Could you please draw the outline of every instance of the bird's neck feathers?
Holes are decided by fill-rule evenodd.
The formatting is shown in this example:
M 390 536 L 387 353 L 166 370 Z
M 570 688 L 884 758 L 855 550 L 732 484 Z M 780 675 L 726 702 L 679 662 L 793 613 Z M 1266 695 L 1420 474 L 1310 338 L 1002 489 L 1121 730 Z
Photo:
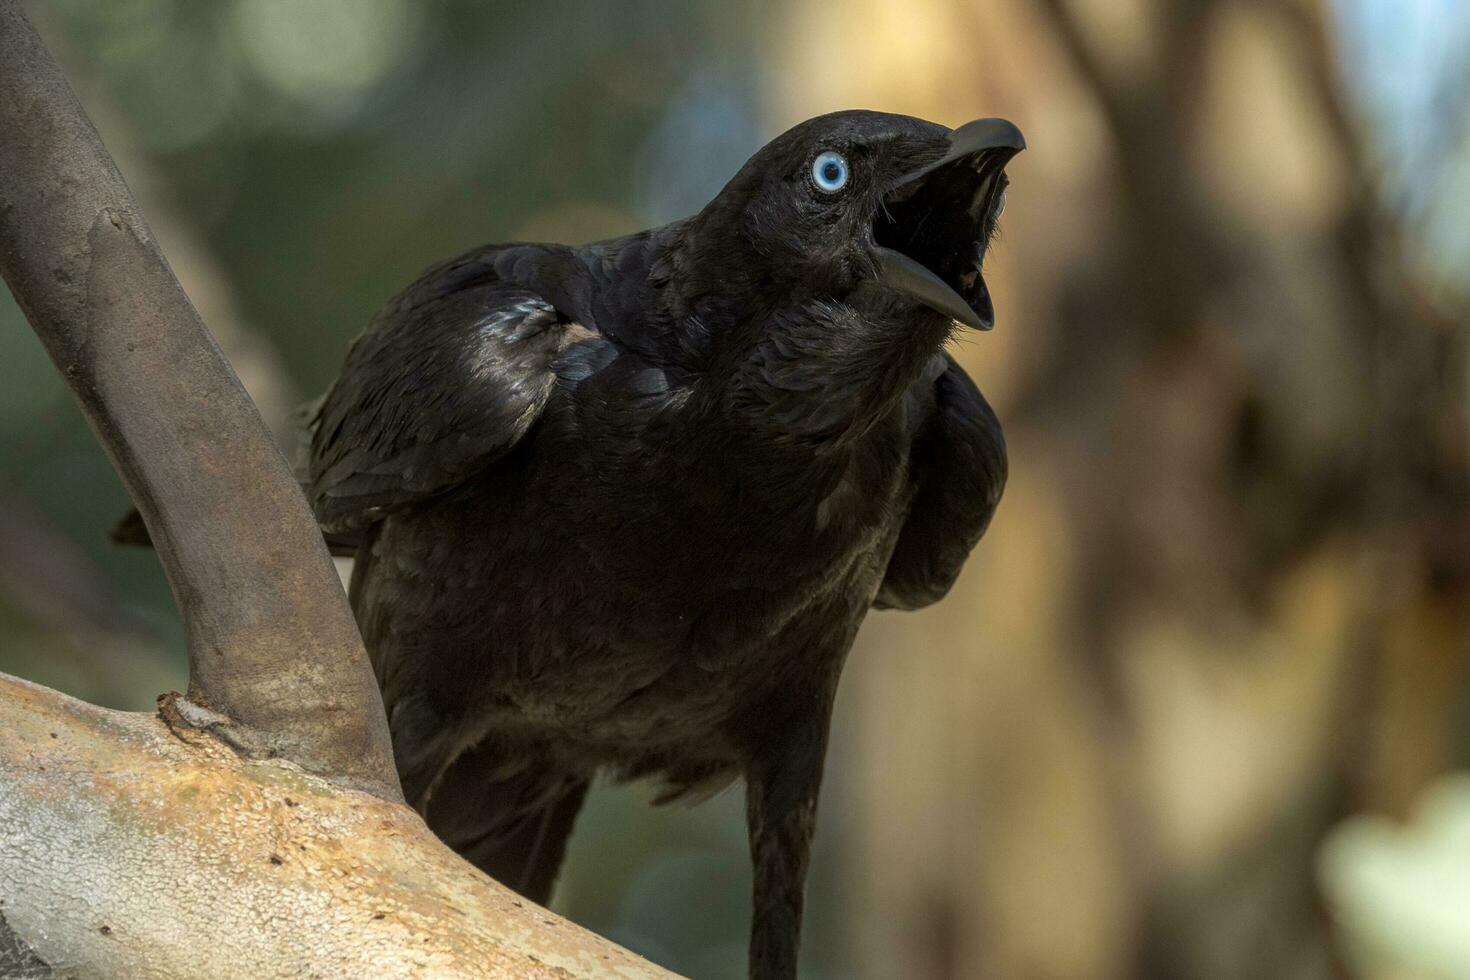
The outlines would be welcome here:
M 773 270 L 772 263 L 790 260 L 764 255 L 747 241 L 720 231 L 734 226 L 722 221 L 712 235 L 703 215 L 666 227 L 661 253 L 650 269 L 667 317 L 680 326 L 689 349 L 699 351 L 704 384 L 737 419 L 779 440 L 805 446 L 840 445 L 885 415 L 922 374 L 956 326 L 949 318 L 904 300 L 866 279 L 849 289 L 824 288 L 821 275 L 792 279 L 787 268 Z
M 932 362 L 950 332 L 950 322 L 925 311 L 916 317 L 891 309 L 875 309 L 862 303 L 818 299 L 773 312 L 760 337 L 735 362 L 727 384 L 726 401 L 754 427 L 771 427 L 770 437 L 815 448 L 843 446 L 869 430 L 873 424 L 890 413 Z

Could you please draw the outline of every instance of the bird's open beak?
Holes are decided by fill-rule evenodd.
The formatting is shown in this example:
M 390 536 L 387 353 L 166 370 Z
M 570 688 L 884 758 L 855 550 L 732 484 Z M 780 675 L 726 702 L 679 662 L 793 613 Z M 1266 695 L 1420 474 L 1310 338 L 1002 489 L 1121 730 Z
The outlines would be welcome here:
M 972 121 L 952 131 L 946 153 L 897 179 L 888 193 L 874 230 L 879 281 L 972 328 L 987 330 L 994 325 L 994 311 L 979 267 L 1001 209 L 1006 181 L 1003 171 L 1008 161 L 1026 146 L 1019 128 L 1005 119 L 992 118 Z

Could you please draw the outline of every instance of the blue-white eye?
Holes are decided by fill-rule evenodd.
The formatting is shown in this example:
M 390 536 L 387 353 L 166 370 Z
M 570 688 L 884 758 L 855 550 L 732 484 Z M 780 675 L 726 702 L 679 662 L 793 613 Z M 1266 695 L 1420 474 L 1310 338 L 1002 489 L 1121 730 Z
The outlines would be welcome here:
M 816 185 L 822 192 L 835 193 L 839 191 L 847 184 L 849 177 L 848 163 L 843 155 L 834 151 L 825 151 L 818 155 L 812 163 L 811 174 Z

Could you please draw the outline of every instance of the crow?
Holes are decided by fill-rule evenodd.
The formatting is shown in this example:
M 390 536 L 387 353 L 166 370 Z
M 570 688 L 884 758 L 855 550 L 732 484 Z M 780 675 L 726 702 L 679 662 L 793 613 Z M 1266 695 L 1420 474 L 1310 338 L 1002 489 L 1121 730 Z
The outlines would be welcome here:
M 873 111 L 840 111 L 801 123 L 759 150 L 698 215 L 646 231 L 585 246 L 521 243 L 483 246 L 433 267 L 387 304 L 350 348 L 339 378 L 309 415 L 304 487 L 329 544 L 357 557 L 348 592 L 383 693 L 404 793 L 442 839 L 488 874 L 541 904 L 548 900 L 579 808 L 595 775 L 662 781 L 660 801 L 700 797 L 743 777 L 754 884 L 749 975 L 767 980 L 795 977 L 805 881 L 833 702 L 843 661 L 869 608 L 917 609 L 943 598 L 995 512 L 1008 470 L 1001 428 L 988 403 L 944 347 L 958 325 L 989 330 L 995 316 L 980 266 L 1004 204 L 1005 166 L 1025 141 L 1010 121 L 984 118 L 956 128 Z

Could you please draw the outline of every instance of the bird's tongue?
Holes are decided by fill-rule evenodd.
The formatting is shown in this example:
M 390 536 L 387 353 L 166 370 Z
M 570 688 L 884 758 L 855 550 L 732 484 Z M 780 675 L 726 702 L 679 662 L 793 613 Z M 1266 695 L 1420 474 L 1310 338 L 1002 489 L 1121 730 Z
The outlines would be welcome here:
M 995 314 L 991 296 L 978 264 L 974 271 L 975 281 L 974 287 L 967 291 L 969 295 L 969 305 L 978 316 L 983 325 L 980 329 L 988 330 L 993 327 L 995 320 Z
M 973 254 L 967 271 L 960 273 L 957 278 L 957 291 L 984 324 L 990 325 L 994 324 L 994 310 L 990 294 L 982 270 L 985 248 L 979 241 L 971 246 Z

